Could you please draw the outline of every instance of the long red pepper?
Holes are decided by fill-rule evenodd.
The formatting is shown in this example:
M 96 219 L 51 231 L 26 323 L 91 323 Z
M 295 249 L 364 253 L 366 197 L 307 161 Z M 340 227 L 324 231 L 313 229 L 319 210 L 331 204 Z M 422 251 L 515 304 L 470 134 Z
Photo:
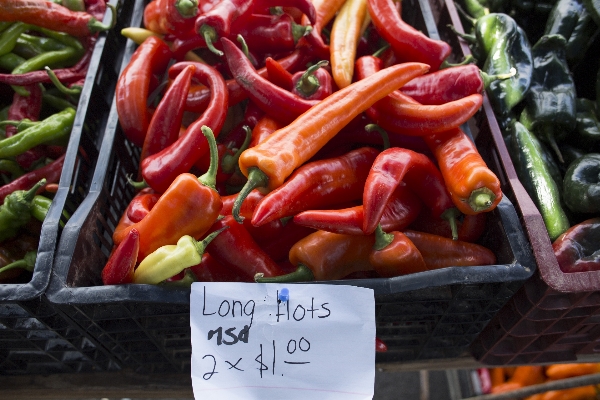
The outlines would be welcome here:
M 375 271 L 382 277 L 392 277 L 426 271 L 427 269 L 426 263 L 421 253 L 412 241 L 403 233 L 397 230 L 387 233 L 379 226 L 376 230 L 375 237 L 376 239 L 369 260 Z
M 291 91 L 293 87 L 292 76 L 294 75 L 288 71 L 276 60 L 271 57 L 267 57 L 265 60 L 265 66 L 267 73 L 265 77 L 270 81 L 280 87 L 286 90 Z
M 221 210 L 222 204 L 221 198 L 214 188 L 214 176 L 216 172 L 216 143 L 210 129 L 204 127 L 202 130 L 209 142 L 213 156 L 211 167 L 207 173 L 198 178 L 194 174 L 183 173 L 178 176 L 161 196 L 149 213 L 140 221 L 131 225 L 119 223 L 113 234 L 113 242 L 117 245 L 126 237 L 131 229 L 137 229 L 140 234 L 139 260 L 143 260 L 146 256 L 162 246 L 175 244 L 183 235 L 189 235 L 197 239 L 203 236 L 216 220 Z
M 150 120 L 147 103 L 152 76 L 156 73 L 163 73 L 166 68 L 171 57 L 171 52 L 168 45 L 158 37 L 150 36 L 136 49 L 129 62 L 119 77 L 116 86 L 115 92 L 116 106 L 120 124 L 126 137 L 135 145 L 142 148 Z
M 364 209 L 362 205 L 357 206 L 335 210 L 309 210 L 298 213 L 293 218 L 294 222 L 299 225 L 341 234 L 347 234 L 364 235 L 362 228 L 364 219 Z M 423 207 L 421 201 L 406 185 L 403 184 L 398 186 L 390 198 L 386 205 L 379 224 L 385 231 L 403 230 L 418 218 Z
M 317 230 L 296 224 L 295 224 L 293 220 L 287 220 L 284 227 L 276 238 L 266 243 L 260 244 L 263 251 L 268 254 L 271 258 L 279 263 L 289 260 L 288 256 L 291 249 L 297 242 Z
M 207 126 L 218 136 L 224 124 L 228 107 L 228 94 L 224 79 L 216 69 L 206 64 L 194 63 L 195 67 L 194 78 L 211 88 L 211 102 L 201 115 L 196 119 L 176 141 L 161 151 L 144 159 L 141 163 L 142 177 L 148 185 L 158 192 L 164 192 L 179 174 L 188 172 L 191 168 L 209 149 L 208 142 L 202 133 L 202 127 Z
M 194 275 L 197 281 L 204 282 L 239 282 L 248 281 L 248 279 L 244 280 L 243 276 L 237 273 L 234 269 L 222 264 L 207 252 L 205 252 L 202 257 L 200 264 L 190 267 L 190 269 Z
M 263 141 L 275 131 L 281 128 L 285 125 L 276 119 L 270 116 L 266 115 L 259 120 L 252 131 L 252 138 L 249 147 L 253 147 L 257 145 Z
M 395 91 L 369 108 L 366 113 L 374 122 L 390 133 L 419 136 L 444 131 L 459 126 L 469 120 L 481 107 L 483 103 L 483 95 L 476 93 L 439 105 L 422 105 L 400 91 Z M 382 59 L 372 56 L 363 56 L 356 60 L 355 72 L 358 80 L 362 79 L 373 74 L 382 68 Z
M 425 73 L 428 69 L 427 65 L 416 63 L 406 63 L 390 67 L 335 92 L 304 113 L 288 125 L 269 136 L 264 142 L 243 152 L 239 164 L 241 172 L 248 177 L 248 182 L 242 189 L 233 210 L 234 217 L 246 194 L 253 189 L 260 187 L 264 190 L 273 190 L 282 185 L 284 181 L 294 170 L 312 157 L 347 124 L 375 102 L 397 89 L 413 77 Z
M 210 89 L 201 85 L 196 85 L 191 87 L 186 102 L 186 110 L 193 112 L 200 112 L 206 108 L 210 98 Z M 289 55 L 279 59 L 280 64 L 286 69 L 294 72 L 304 67 L 307 61 L 311 59 L 312 55 L 305 49 L 298 49 Z M 239 103 L 243 100 L 247 99 L 247 93 L 237 81 L 233 78 L 226 81 L 229 95 L 229 105 L 232 106 Z M 256 72 L 264 78 L 267 74 L 267 70 L 263 67 Z M 178 73 L 174 68 L 173 73 Z M 187 49 L 183 48 L 182 51 Z
M 423 137 L 425 140 L 435 157 L 453 202 L 460 211 L 465 214 L 474 214 L 491 211 L 495 208 L 502 198 L 502 191 L 500 182 L 496 174 L 490 170 L 471 139 L 459 128 L 455 128 L 448 131 Z
M 140 161 L 151 155 L 155 154 L 172 144 L 177 140 L 184 114 L 185 99 L 190 86 L 192 77 L 196 71 L 196 66 L 192 64 L 183 69 L 168 88 L 155 110 L 150 121 L 141 151 Z
M 222 264 L 234 269 L 248 281 L 252 280 L 255 274 L 261 273 L 267 276 L 275 276 L 282 275 L 283 271 L 279 265 L 266 254 L 254 240 L 245 228 L 243 224 L 239 224 L 231 215 L 227 215 L 214 223 L 214 224 L 207 233 L 213 232 L 225 227 L 228 227 L 211 242 L 206 250 L 218 261 Z
M 316 208 L 323 208 L 331 205 L 362 198 L 364 185 L 373 163 L 380 151 L 370 147 L 362 147 L 339 157 L 306 163 L 298 168 L 283 185 L 267 194 L 259 203 L 252 217 L 252 224 L 258 226 L 279 218 L 295 215 L 299 212 Z
M 80 37 L 89 36 L 96 32 L 105 31 L 111 28 L 116 21 L 116 11 L 112 5 L 110 6 L 113 13 L 113 23 L 110 25 L 105 25 L 87 12 L 77 11 L 72 11 L 65 7 L 57 3 L 51 1 L 39 0 L 3 0 L 0 4 L 0 21 L 20 21 L 25 23 L 32 24 L 52 30 L 66 33 L 72 36 Z
M 432 71 L 436 71 L 451 53 L 451 47 L 446 41 L 431 39 L 420 31 L 403 21 L 400 10 L 396 8 L 396 3 L 392 0 L 368 0 L 368 8 L 373 24 L 383 39 L 393 48 L 396 55 L 403 61 L 421 62 L 429 65 Z M 401 3 L 397 3 L 399 8 Z
M 195 17 L 199 12 L 197 0 L 153 0 L 145 6 L 143 18 L 144 25 L 150 30 L 159 34 L 165 34 L 169 33 L 176 34 L 179 32 L 185 32 L 193 28 L 195 24 Z
M 445 185 L 442 175 L 433 162 L 426 155 L 402 148 L 389 148 L 378 155 L 372 166 L 364 187 L 363 201 L 364 213 L 363 232 L 369 234 L 373 232 L 379 223 L 385 207 L 394 191 L 401 182 L 406 182 L 407 186 L 421 199 L 426 206 L 430 208 L 436 217 L 442 216 L 448 220 L 451 224 L 455 223 L 457 211 Z
M 428 270 L 432 270 L 442 268 L 456 266 L 478 266 L 491 265 L 496 262 L 496 256 L 492 251 L 485 247 L 474 243 L 464 242 L 436 235 L 410 230 L 402 231 L 415 245 L 419 250 L 425 261 Z
M 117 246 L 113 250 L 108 260 L 103 269 L 101 274 L 104 285 L 128 284 L 133 282 L 134 271 L 138 256 L 139 246 L 139 232 L 135 229 L 131 229 L 125 239 Z
M 222 37 L 221 41 L 226 59 L 231 73 L 246 92 L 249 98 L 266 113 L 280 120 L 285 123 L 291 122 L 318 102 L 305 99 L 272 83 L 268 79 L 264 78 L 258 73 L 244 53 L 230 40 Z
M 38 182 L 42 179 L 46 179 L 46 183 L 56 183 L 60 178 L 65 157 L 64 154 L 50 163 L 44 166 L 29 172 L 23 175 L 7 184 L 0 186 L 0 204 L 3 204 L 5 197 L 16 190 L 28 190 L 34 186 Z

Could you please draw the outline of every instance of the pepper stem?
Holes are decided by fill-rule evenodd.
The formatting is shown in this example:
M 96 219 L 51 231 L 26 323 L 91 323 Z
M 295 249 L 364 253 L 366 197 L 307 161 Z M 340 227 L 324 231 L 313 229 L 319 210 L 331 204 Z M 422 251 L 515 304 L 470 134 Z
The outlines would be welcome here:
M 267 187 L 269 180 L 268 176 L 262 171 L 256 167 L 251 167 L 248 172 L 248 179 L 246 183 L 239 192 L 234 202 L 232 209 L 232 214 L 234 218 L 238 223 L 242 223 L 244 218 L 240 216 L 240 212 L 241 206 L 243 202 L 253 189 L 260 187 Z
M 460 38 L 464 40 L 468 43 L 470 44 L 474 44 L 478 41 L 477 40 L 475 35 L 463 33 L 456 30 L 456 28 L 452 25 L 450 24 L 446 26 L 452 31 Z
M 390 143 L 389 136 L 385 130 L 378 125 L 376 124 L 367 124 L 364 129 L 368 132 L 376 131 L 379 132 L 382 137 L 383 143 L 383 149 L 385 150 L 391 147 Z
M 457 63 L 452 63 L 450 62 L 446 59 L 442 62 L 439 68 L 440 69 L 445 69 L 445 68 L 461 66 L 469 64 L 476 63 L 475 57 L 471 54 L 466 55 L 463 60 Z
M 517 71 L 514 67 L 511 67 L 509 73 L 504 74 L 500 74 L 490 75 L 484 72 L 485 71 L 480 71 L 480 74 L 484 84 L 484 88 L 488 88 L 491 83 L 496 80 L 503 80 L 508 79 L 516 75 Z
M 66 95 L 79 95 L 82 91 L 82 86 L 76 85 L 70 88 L 66 87 L 58 78 L 52 69 L 47 66 L 44 68 L 47 72 L 51 81 L 60 92 Z
M 491 206 L 496 197 L 492 191 L 486 187 L 482 187 L 471 192 L 470 196 L 468 200 L 469 207 L 475 212 L 482 212 L 488 210 Z
M 191 18 L 197 15 L 199 10 L 198 9 L 198 0 L 176 0 L 175 7 L 180 15 L 184 18 Z
M 222 57 L 224 53 L 214 47 L 214 43 L 218 38 L 218 36 L 215 29 L 209 25 L 203 24 L 200 28 L 200 34 L 204 39 L 209 50 L 215 54 Z
M 226 226 L 214 232 L 213 232 L 206 236 L 203 240 L 194 242 L 198 254 L 203 255 L 207 246 L 223 231 L 229 228 L 230 227 Z
M 322 60 L 306 69 L 296 84 L 296 89 L 306 97 L 307 97 L 313 94 L 319 89 L 321 85 L 318 79 L 315 75 L 315 72 L 320 68 L 329 64 L 328 60 Z
M 375 231 L 375 242 L 373 246 L 373 249 L 378 251 L 383 249 L 392 243 L 394 236 L 393 234 L 385 232 L 380 224 L 378 224 Z
M 91 33 L 110 30 L 116 25 L 117 17 L 117 11 L 114 5 L 107 2 L 106 6 L 111 10 L 111 21 L 109 24 L 105 24 L 98 20 L 93 17 L 88 24 L 88 27 Z
M 296 43 L 303 37 L 309 35 L 313 28 L 309 25 L 303 25 L 292 22 L 291 31 L 292 29 L 292 35 L 294 42 L 295 43 Z
M 390 48 L 390 46 L 391 45 L 387 44 L 385 45 L 379 49 L 374 53 L 372 55 L 373 57 L 377 57 L 379 58 L 384 52 Z
M 564 159 L 561 152 L 559 147 L 554 137 L 554 133 L 553 126 L 551 125 L 545 125 L 544 128 L 543 133 L 542 133 L 545 140 L 550 146 L 552 148 L 561 164 L 564 164 Z
M 216 141 L 213 132 L 210 128 L 205 125 L 201 126 L 201 131 L 208 141 L 210 154 L 210 163 L 207 172 L 198 178 L 199 182 L 208 187 L 215 189 L 216 181 L 216 177 L 218 169 L 218 153 Z
M 22 198 L 28 203 L 32 203 L 34 199 L 37 194 L 37 191 L 46 184 L 46 180 L 47 179 L 43 178 L 35 184 L 32 188 L 24 192 Z
M 245 125 L 241 128 L 246 132 L 245 140 L 237 151 L 232 155 L 229 154 L 225 155 L 221 161 L 221 167 L 223 172 L 228 174 L 233 173 L 238 162 L 240 156 L 243 151 L 247 149 L 251 141 L 252 137 L 252 132 L 249 126 Z
M 141 190 L 147 187 L 148 187 L 148 185 L 146 181 L 142 179 L 142 181 L 134 181 L 131 177 L 131 175 L 129 175 L 126 177 L 128 182 L 133 188 L 137 190 Z
M 33 272 L 37 256 L 37 251 L 31 251 L 26 253 L 23 259 L 15 261 L 6 265 L 0 269 L 0 274 L 8 270 L 16 268 L 21 268 L 26 270 L 30 272 Z
M 446 210 L 441 214 L 441 218 L 447 220 L 449 223 L 451 230 L 452 240 L 458 240 L 458 232 L 457 219 L 460 215 L 460 211 L 454 207 Z
M 314 281 L 314 275 L 310 269 L 305 265 L 300 263 L 297 267 L 296 271 L 283 275 L 272 277 L 264 277 L 264 273 L 257 273 L 254 278 L 255 282 L 260 283 L 284 283 L 293 282 Z

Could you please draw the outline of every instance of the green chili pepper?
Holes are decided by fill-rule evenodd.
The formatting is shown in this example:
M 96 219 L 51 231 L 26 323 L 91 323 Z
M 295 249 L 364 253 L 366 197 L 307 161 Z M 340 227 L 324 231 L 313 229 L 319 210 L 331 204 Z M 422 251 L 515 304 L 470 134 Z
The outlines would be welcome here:
M 475 35 L 477 39 L 478 46 L 486 57 L 482 70 L 489 75 L 510 74 L 513 67 L 517 74 L 507 79 L 493 81 L 486 90 L 499 123 L 504 129 L 507 125 L 507 121 L 512 117 L 512 109 L 523 100 L 531 84 L 533 65 L 533 61 L 530 44 L 525 33 L 511 16 L 501 13 L 492 13 L 478 19 L 475 28 Z
M 186 235 L 180 238 L 176 245 L 166 245 L 159 248 L 145 257 L 138 266 L 135 271 L 133 281 L 135 283 L 158 284 L 178 274 L 185 269 L 200 263 L 203 254 L 207 245 L 220 233 L 227 228 L 223 228 L 210 234 L 201 241 L 196 241 L 193 237 Z
M 8 71 L 11 71 L 17 67 L 21 64 L 26 61 L 26 59 L 14 53 L 11 52 L 0 56 L 0 69 L 4 69 Z
M 68 108 L 53 115 L 18 133 L 11 137 L 0 140 L 0 158 L 14 157 L 40 144 L 51 144 L 64 142 L 64 139 L 68 137 L 72 128 L 76 113 L 74 108 Z
M 4 30 L 0 36 L 0 56 L 8 53 L 12 51 L 18 40 L 19 36 L 30 28 L 30 25 L 26 24 L 22 22 L 14 22 L 11 26 Z
M 37 191 L 46 184 L 46 179 L 42 179 L 29 190 L 17 190 L 7 196 L 4 202 L 0 207 L 0 242 L 1 242 L 16 236 L 20 228 L 29 222 L 31 215 L 32 204 Z
M 71 103 L 69 100 L 57 95 L 50 91 L 47 91 L 42 94 L 42 100 L 44 104 L 53 108 L 58 111 L 62 111 L 67 109 L 76 107 L 76 104 Z
M 42 195 L 36 195 L 32 201 L 31 216 L 40 222 L 44 221 L 52 203 L 52 199 L 50 199 Z
M 11 181 L 23 175 L 25 172 L 21 166 L 15 161 L 6 159 L 0 159 L 0 171 L 4 172 L 8 172 L 11 176 Z
M 574 129 L 576 122 L 576 93 L 574 81 L 566 62 L 566 39 L 561 35 L 543 35 L 532 48 L 534 67 L 530 89 L 526 96 L 525 107 L 520 119 L 523 124 L 543 141 L 549 144 L 560 162 L 564 162 L 562 155 L 558 146 L 557 141 L 563 140 Z
M 564 180 L 564 197 L 565 203 L 570 210 L 577 213 L 596 213 L 600 212 L 600 153 L 588 153 L 572 162 L 565 173 Z
M 24 269 L 30 272 L 33 272 L 37 258 L 37 251 L 30 251 L 25 254 L 23 259 L 15 261 L 0 268 L 0 274 L 6 271 L 11 269 L 18 268 Z
M 517 121 L 513 121 L 511 125 L 511 140 L 510 153 L 519 179 L 538 208 L 543 219 L 551 241 L 555 239 L 570 227 L 568 218 L 561 205 L 560 191 L 552 177 L 544 160 L 542 153 L 541 143 L 524 125 Z
M 0 23 L 0 33 L 4 32 L 7 29 L 15 22 L 11 21 L 3 21 L 1 22 Z
M 63 42 L 49 37 L 35 36 L 23 33 L 18 39 L 13 52 L 25 58 L 30 58 L 38 55 L 44 52 L 60 50 L 65 48 L 66 46 Z
M 10 106 L 9 104 L 1 109 L 0 110 L 0 121 L 5 121 L 8 117 L 8 113 Z M 4 127 L 0 125 L 0 134 L 1 138 L 4 138 L 6 134 L 5 129 Z
M 61 0 L 61 4 L 67 8 L 73 11 L 86 11 L 85 4 L 83 0 Z

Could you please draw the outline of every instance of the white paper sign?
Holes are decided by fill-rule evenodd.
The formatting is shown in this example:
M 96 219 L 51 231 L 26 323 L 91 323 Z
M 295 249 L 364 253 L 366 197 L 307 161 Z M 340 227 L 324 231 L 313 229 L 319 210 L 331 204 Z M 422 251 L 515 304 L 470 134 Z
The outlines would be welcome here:
M 191 293 L 192 382 L 196 400 L 261 399 L 287 400 L 300 399 L 341 399 L 345 400 L 372 399 L 374 392 L 375 366 L 375 303 L 372 289 L 338 285 L 301 284 L 213 283 L 193 283 Z M 288 301 L 278 301 L 279 294 L 289 292 Z

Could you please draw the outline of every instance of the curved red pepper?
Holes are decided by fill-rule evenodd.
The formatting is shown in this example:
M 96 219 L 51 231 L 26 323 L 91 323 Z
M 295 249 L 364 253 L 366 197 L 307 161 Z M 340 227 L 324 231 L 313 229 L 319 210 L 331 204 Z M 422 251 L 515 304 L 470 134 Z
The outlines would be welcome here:
M 267 276 L 278 276 L 284 273 L 280 266 L 267 255 L 254 240 L 244 226 L 236 221 L 232 215 L 227 215 L 214 223 L 214 224 L 207 233 L 214 232 L 222 228 L 228 228 L 223 231 L 207 246 L 206 250 L 218 261 L 222 264 L 234 269 L 247 280 L 251 281 L 256 273 L 261 273 Z
M 126 137 L 135 145 L 142 148 L 150 120 L 147 104 L 150 85 L 153 74 L 163 73 L 166 68 L 171 57 L 171 52 L 167 44 L 159 38 L 152 36 L 146 39 L 136 50 L 132 56 L 130 61 L 120 75 L 116 85 L 115 92 L 116 106 L 120 124 Z
M 364 233 L 362 229 L 364 217 L 364 210 L 362 205 L 358 205 L 353 207 L 335 210 L 309 210 L 301 212 L 295 215 L 293 219 L 296 224 L 312 228 L 336 233 L 345 234 L 363 235 Z M 402 230 L 409 226 L 419 215 L 422 208 L 422 204 L 419 198 L 409 189 L 403 183 L 396 188 L 386 205 L 380 220 L 380 225 L 384 231 L 391 231 Z
M 192 77 L 196 71 L 196 66 L 192 64 L 185 67 L 168 88 L 154 112 L 150 121 L 143 145 L 140 160 L 141 161 L 151 155 L 155 154 L 174 143 L 178 138 L 184 114 L 185 99 L 190 86 Z
M 400 3 L 395 3 L 393 0 L 368 0 L 368 9 L 374 26 L 384 40 L 393 48 L 396 55 L 404 62 L 420 62 L 430 65 L 430 71 L 436 71 L 451 53 L 451 48 L 449 44 L 441 40 L 432 39 L 402 20 L 400 10 L 396 8 L 396 4 L 400 7 Z
M 236 80 L 247 93 L 248 97 L 267 114 L 284 122 L 290 122 L 319 102 L 304 99 L 274 84 L 259 74 L 244 53 L 230 40 L 222 37 L 221 41 L 229 69 Z
M 240 215 L 245 218 L 251 218 L 254 211 L 259 202 L 266 196 L 257 189 L 251 191 L 240 209 Z M 222 197 L 223 205 L 221 212 L 222 215 L 232 215 L 232 211 L 234 202 L 238 195 L 238 193 L 233 194 Z
M 7 184 L 0 186 L 0 204 L 4 204 L 4 199 L 11 193 L 17 190 L 29 190 L 42 179 L 46 179 L 46 184 L 59 182 L 65 158 L 65 154 L 62 154 L 59 158 L 44 166 L 31 171 L 23 175 Z
M 294 75 L 288 71 L 276 60 L 271 57 L 267 57 L 265 60 L 265 67 L 267 72 L 266 77 L 269 81 L 286 90 L 291 91 L 293 87 L 292 76 Z
M 103 269 L 101 274 L 104 285 L 128 284 L 133 282 L 134 270 L 138 258 L 139 244 L 139 232 L 135 229 L 131 229 L 128 233 L 126 237 L 119 245 L 115 246 L 108 260 Z
M 306 163 L 298 168 L 286 181 L 283 185 L 267 194 L 257 207 L 252 216 L 252 224 L 258 226 L 273 220 L 296 214 L 301 211 L 317 208 L 322 208 L 330 205 L 349 201 L 355 199 L 360 199 L 363 194 L 363 188 L 372 164 L 380 151 L 370 147 L 364 147 L 352 151 L 339 157 Z
M 426 155 L 402 148 L 390 148 L 380 153 L 373 163 L 365 184 L 363 197 L 364 215 L 363 232 L 369 234 L 373 232 L 380 221 L 385 208 L 391 196 L 401 182 L 406 182 L 407 186 L 419 197 L 426 206 L 430 208 L 436 217 L 443 215 L 448 218 L 451 223 L 455 220 L 456 210 L 440 172 L 432 161 Z
M 228 107 L 228 95 L 224 79 L 216 69 L 206 64 L 187 62 L 177 63 L 184 64 L 192 63 L 195 67 L 194 78 L 211 88 L 212 97 L 209 106 L 193 123 L 189 125 L 185 133 L 169 146 L 157 153 L 148 157 L 141 162 L 141 168 L 142 176 L 147 184 L 158 192 L 164 192 L 179 174 L 188 172 L 191 168 L 209 149 L 208 142 L 202 133 L 201 128 L 207 125 L 217 137 L 224 125 Z
M 210 98 L 210 89 L 201 85 L 191 86 L 186 102 L 186 110 L 193 112 L 201 112 L 206 108 Z M 294 72 L 304 67 L 307 61 L 311 60 L 312 56 L 306 49 L 297 49 L 289 55 L 279 60 L 280 63 L 287 71 Z M 248 98 L 247 93 L 236 80 L 232 78 L 226 81 L 229 95 L 229 105 L 232 106 Z M 261 77 L 266 78 L 268 72 L 264 67 L 256 71 Z M 173 69 L 173 72 L 177 73 L 177 70 Z
M 263 141 L 274 132 L 285 125 L 276 119 L 270 116 L 266 115 L 259 120 L 252 131 L 252 138 L 249 147 L 255 146 Z

